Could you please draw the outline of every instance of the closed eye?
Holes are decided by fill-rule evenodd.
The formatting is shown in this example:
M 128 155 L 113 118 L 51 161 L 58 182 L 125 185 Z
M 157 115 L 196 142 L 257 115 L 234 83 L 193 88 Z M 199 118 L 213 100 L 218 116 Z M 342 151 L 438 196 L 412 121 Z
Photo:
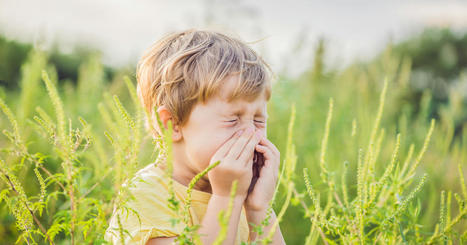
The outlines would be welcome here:
M 266 122 L 255 120 L 253 120 L 257 123 L 264 123 Z M 238 120 L 236 119 L 227 121 L 228 122 L 235 122 Z

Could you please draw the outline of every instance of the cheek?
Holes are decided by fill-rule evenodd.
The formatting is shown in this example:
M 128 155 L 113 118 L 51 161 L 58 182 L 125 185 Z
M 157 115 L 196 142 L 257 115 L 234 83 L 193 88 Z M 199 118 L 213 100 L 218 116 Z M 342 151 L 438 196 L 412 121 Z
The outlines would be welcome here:
M 223 144 L 230 138 L 230 134 L 226 134 L 225 132 L 219 132 L 207 131 L 204 135 L 194 142 L 190 142 L 190 154 L 193 159 L 201 169 L 206 168 L 209 164 L 212 157 Z
M 212 132 L 209 147 L 210 157 L 211 157 L 230 139 L 233 134 L 234 133 L 230 133 L 227 131 L 222 131 L 218 132 Z

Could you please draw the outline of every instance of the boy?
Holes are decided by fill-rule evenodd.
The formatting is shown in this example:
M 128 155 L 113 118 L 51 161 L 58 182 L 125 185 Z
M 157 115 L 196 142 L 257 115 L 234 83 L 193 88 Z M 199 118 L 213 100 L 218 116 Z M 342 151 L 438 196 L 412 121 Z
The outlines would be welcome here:
M 275 220 L 274 212 L 270 215 L 269 224 L 260 237 L 254 232 L 250 223 L 259 225 L 266 216 L 267 205 L 272 198 L 277 181 L 280 158 L 280 154 L 276 147 L 266 138 L 267 102 L 271 93 L 271 84 L 267 71 L 268 65 L 250 48 L 240 41 L 217 32 L 190 29 L 186 31 L 171 34 L 158 41 L 147 51 L 139 62 L 137 71 L 138 95 L 152 122 L 156 121 L 155 107 L 164 128 L 171 121 L 173 128 L 172 138 L 173 164 L 173 186 L 176 198 L 184 204 L 187 187 L 192 178 L 212 164 L 220 160 L 220 164 L 211 169 L 193 188 L 190 212 L 190 225 L 201 225 L 197 231 L 203 244 L 212 244 L 221 230 L 217 214 L 222 210 L 227 210 L 233 181 L 237 180 L 237 189 L 228 226 L 227 234 L 223 244 L 237 244 L 258 239 L 266 236 Z M 135 199 L 129 202 L 129 206 L 140 214 L 140 220 L 130 212 L 128 216 L 120 214 L 120 220 L 116 219 L 115 210 L 105 236 L 106 240 L 116 243 L 155 244 L 171 244 L 182 231 L 184 227 L 183 222 L 172 226 L 170 221 L 178 216 L 169 206 L 167 201 L 169 197 L 168 178 L 165 174 L 166 165 L 161 154 L 157 161 L 140 170 L 136 175 L 145 181 L 136 183 L 131 189 Z M 285 244 L 278 225 L 271 244 Z M 123 238 L 115 231 L 119 226 L 119 222 L 131 235 Z M 147 125 L 156 137 L 162 132 L 158 125 Z

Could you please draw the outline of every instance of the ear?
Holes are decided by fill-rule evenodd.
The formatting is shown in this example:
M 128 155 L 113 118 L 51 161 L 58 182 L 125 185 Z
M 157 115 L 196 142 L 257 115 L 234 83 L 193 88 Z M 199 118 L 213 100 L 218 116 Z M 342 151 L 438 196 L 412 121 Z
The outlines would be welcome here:
M 168 128 L 168 123 L 170 119 L 172 122 L 173 131 L 172 133 L 172 137 L 173 143 L 182 139 L 182 134 L 179 125 L 173 124 L 173 119 L 172 115 L 168 109 L 163 105 L 157 108 L 157 112 L 164 128 L 167 130 Z

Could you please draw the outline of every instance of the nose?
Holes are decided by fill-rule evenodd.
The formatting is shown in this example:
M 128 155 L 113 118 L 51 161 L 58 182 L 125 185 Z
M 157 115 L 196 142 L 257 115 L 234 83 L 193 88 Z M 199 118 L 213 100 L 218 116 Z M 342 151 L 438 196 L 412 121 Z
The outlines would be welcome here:
M 244 130 L 251 129 L 254 133 L 256 130 L 256 126 L 255 126 L 253 121 L 249 122 L 247 122 L 243 123 L 242 127 L 240 128 Z

